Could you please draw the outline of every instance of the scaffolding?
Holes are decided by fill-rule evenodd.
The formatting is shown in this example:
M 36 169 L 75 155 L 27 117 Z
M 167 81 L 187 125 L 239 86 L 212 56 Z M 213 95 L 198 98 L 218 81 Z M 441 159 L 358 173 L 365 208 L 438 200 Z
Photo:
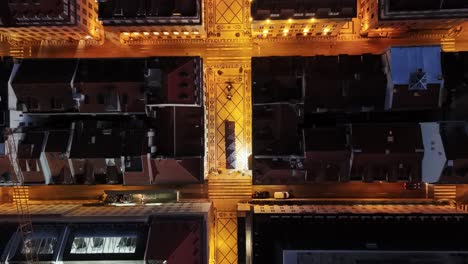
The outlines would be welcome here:
M 17 147 L 15 135 L 11 129 L 5 131 L 6 141 L 6 148 L 8 156 L 16 177 L 15 185 L 13 187 L 13 200 L 17 208 L 18 222 L 18 231 L 24 244 L 31 244 L 34 248 L 34 244 L 31 240 L 33 233 L 33 227 L 30 213 L 28 200 L 29 198 L 29 190 L 27 186 L 24 186 L 24 177 L 20 168 L 17 155 Z M 24 252 L 25 260 L 29 263 L 37 263 L 39 259 L 38 260 L 37 250 L 28 250 Z

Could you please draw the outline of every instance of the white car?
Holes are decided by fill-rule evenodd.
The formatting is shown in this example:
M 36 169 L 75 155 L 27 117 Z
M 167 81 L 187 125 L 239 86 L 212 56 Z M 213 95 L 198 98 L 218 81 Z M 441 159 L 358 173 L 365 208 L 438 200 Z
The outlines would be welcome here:
M 285 199 L 290 198 L 290 193 L 288 192 L 274 192 L 274 198 L 277 199 Z

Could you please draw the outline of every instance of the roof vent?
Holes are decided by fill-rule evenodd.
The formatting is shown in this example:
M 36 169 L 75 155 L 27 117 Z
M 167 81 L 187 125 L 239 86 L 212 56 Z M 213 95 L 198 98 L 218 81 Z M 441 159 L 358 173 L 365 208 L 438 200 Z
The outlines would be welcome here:
M 410 74 L 409 90 L 412 91 L 427 90 L 427 76 L 425 72 L 421 69 L 418 69 L 417 71 Z

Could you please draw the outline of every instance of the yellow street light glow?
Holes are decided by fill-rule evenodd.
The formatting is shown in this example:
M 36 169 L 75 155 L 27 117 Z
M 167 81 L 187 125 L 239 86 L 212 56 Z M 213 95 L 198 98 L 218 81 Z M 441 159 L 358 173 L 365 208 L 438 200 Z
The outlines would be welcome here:
M 287 33 L 283 33 L 283 36 L 287 36 Z
M 165 32 L 167 31 L 163 32 L 164 35 L 169 35 L 169 32 Z
M 268 30 L 263 30 L 263 34 L 268 34 Z
M 144 35 L 147 36 L 151 33 L 148 32 L 143 32 Z
M 285 32 L 285 34 L 289 32 L 289 30 L 288 29 L 284 29 L 283 32 L 284 34 Z
M 302 31 L 305 33 L 308 33 L 309 31 L 310 30 L 306 28 Z
M 250 16 L 249 21 L 252 22 L 253 20 L 252 16 L 251 18 Z
M 184 31 L 183 34 L 185 35 L 189 35 L 189 32 L 188 31 Z
M 327 33 L 331 31 L 330 30 L 329 28 L 324 28 L 323 31 L 323 33 Z
M 268 18 L 266 21 L 267 24 L 270 24 L 271 22 L 270 18 L 269 20 Z
M 85 36 L 85 39 L 89 39 L 93 38 L 89 35 Z
M 139 35 L 139 32 L 133 32 L 134 35 Z
M 290 17 L 288 20 L 288 23 L 292 23 L 293 21 Z
M 157 32 L 153 32 L 154 35 L 159 35 L 161 33 Z
M 176 31 L 172 33 L 175 35 L 179 35 L 179 32 Z
M 131 34 L 128 32 L 124 32 L 122 33 L 126 36 L 129 36 Z
M 193 31 L 193 34 L 198 35 L 200 33 L 197 31 Z
M 315 22 L 315 18 L 311 18 L 311 22 L 314 23 Z

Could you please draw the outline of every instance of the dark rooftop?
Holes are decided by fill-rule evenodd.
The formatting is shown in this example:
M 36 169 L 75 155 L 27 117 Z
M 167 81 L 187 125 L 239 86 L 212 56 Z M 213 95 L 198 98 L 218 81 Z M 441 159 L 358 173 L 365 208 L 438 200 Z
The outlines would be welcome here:
M 205 263 L 204 248 L 205 248 L 206 240 L 202 217 L 159 217 L 152 220 L 145 259 L 150 261 L 157 260 L 167 260 L 168 263 L 176 264 L 195 263 Z
M 422 139 L 421 129 L 419 124 L 390 124 L 386 125 L 353 125 L 352 130 L 352 145 L 354 150 L 360 150 L 364 153 L 385 153 L 386 149 L 393 153 L 414 153 L 416 149 L 424 150 Z
M 305 19 L 314 17 L 317 18 L 351 18 L 356 16 L 356 12 L 357 0 L 326 0 L 306 1 L 284 0 L 278 0 L 274 1 L 268 0 L 257 0 L 252 2 L 252 6 L 251 10 L 252 16 L 255 20 L 261 20 L 269 18 L 272 19 L 290 19 L 288 18 Z
M 269 185 L 300 184 L 305 182 L 306 178 L 305 179 L 306 172 L 303 165 L 304 161 L 303 159 L 294 159 L 292 160 L 288 158 L 254 158 L 253 163 L 253 184 Z
M 468 124 L 463 122 L 458 122 L 454 123 L 441 123 L 440 128 L 441 135 L 443 142 L 446 156 L 448 160 L 464 159 L 468 159 Z
M 139 82 L 144 83 L 145 65 L 145 59 L 126 59 L 120 58 L 118 59 L 80 59 L 78 68 L 74 82 L 76 83 L 85 82 L 91 83 L 96 82 Z
M 438 84 L 428 84 L 426 90 L 421 90 L 413 91 L 415 90 L 410 90 L 408 85 L 394 85 L 393 96 L 392 109 L 398 110 L 399 109 L 433 109 L 438 108 L 439 104 L 440 92 L 441 86 Z
M 77 60 L 73 59 L 24 59 L 21 63 L 19 68 L 12 83 L 15 84 L 24 84 L 47 83 L 70 83 L 74 74 L 75 68 L 76 68 Z
M 185 58 L 171 57 L 169 58 L 155 58 L 149 59 L 148 67 L 150 70 L 150 75 L 147 80 L 150 92 L 148 99 L 148 104 L 199 104 L 201 101 L 201 87 L 200 78 L 202 71 L 200 58 L 190 57 Z
M 71 148 L 70 158 L 74 159 L 75 158 L 79 159 L 86 158 L 120 158 L 122 153 L 122 144 L 121 129 L 115 128 L 98 128 L 92 123 L 85 123 L 81 126 L 78 122 L 77 128 L 74 134 L 73 142 Z
M 311 151 L 340 151 L 349 149 L 347 141 L 347 132 L 345 127 L 340 127 L 336 128 L 314 128 L 304 129 L 305 139 L 305 148 L 306 152 Z
M 256 106 L 253 107 L 253 129 L 253 155 L 301 155 L 301 150 L 302 134 L 299 128 L 300 120 L 296 106 L 287 104 L 276 104 L 278 105 Z
M 149 24 L 161 24 L 168 23 L 167 18 L 171 18 L 180 22 L 184 18 L 199 18 L 201 15 L 201 0 L 157 0 L 141 1 L 104 0 L 99 2 L 99 19 L 105 21 L 103 23 L 130 20 L 134 20 L 131 22 L 136 22 L 136 20 L 144 20 Z
M 280 102 L 298 102 L 302 101 L 303 95 L 303 91 L 302 78 L 299 77 L 303 75 L 303 59 L 300 57 L 258 57 L 256 58 L 252 58 L 252 84 L 253 104 Z
M 369 182 L 374 180 L 385 181 L 421 181 L 421 169 L 424 152 L 421 130 L 419 124 L 390 124 L 388 125 L 353 125 L 352 130 L 352 141 L 354 156 L 351 174 L 351 180 L 362 180 Z
M 148 153 L 148 145 L 149 141 L 147 135 L 147 131 L 141 130 L 129 130 L 127 131 L 123 131 L 123 137 L 122 141 L 123 145 L 122 146 L 123 150 L 122 154 L 125 156 L 139 156 L 144 155 Z
M 34 132 L 30 131 L 32 132 L 26 132 L 25 135 L 24 139 L 18 144 L 18 158 L 23 159 L 39 159 L 42 152 L 42 147 L 43 149 L 44 142 L 46 139 L 46 133 L 44 132 Z
M 254 214 L 252 228 L 253 240 L 253 263 L 282 263 L 283 257 L 283 250 L 312 250 L 323 252 L 350 251 L 369 251 L 369 246 L 376 246 L 371 251 L 383 252 L 388 251 L 398 252 L 411 251 L 423 252 L 446 251 L 467 252 L 468 245 L 464 237 L 468 234 L 466 216 L 459 220 L 454 218 L 436 217 L 426 217 L 424 220 L 415 213 L 412 219 L 404 218 L 400 220 L 396 217 L 388 218 L 389 214 L 365 214 L 366 218 L 360 218 L 360 214 L 342 213 L 329 218 L 325 215 L 296 213 L 292 218 L 290 214 L 284 217 L 278 214 Z M 334 258 L 329 263 L 337 263 L 342 258 Z M 394 263 L 409 263 L 404 261 Z M 379 261 L 371 263 L 383 263 Z
M 11 26 L 29 26 L 33 25 L 37 26 L 50 25 L 48 26 L 67 25 L 75 25 L 76 21 L 75 16 L 72 15 L 73 11 L 72 7 L 76 6 L 76 0 L 35 0 L 31 1 L 15 0 L 5 1 L 0 1 L 0 17 L 3 22 L 4 26 L 10 27 Z
M 45 152 L 53 152 L 64 153 L 67 151 L 67 147 L 70 137 L 70 131 L 50 131 L 45 149 Z
M 156 127 L 156 136 L 155 138 L 157 150 L 156 154 L 168 157 L 178 157 L 199 156 L 204 154 L 204 133 L 203 108 L 199 107 L 165 107 L 157 110 L 157 117 L 153 121 L 154 127 Z
M 305 167 L 307 171 L 307 182 L 319 182 L 328 181 L 332 182 L 341 181 L 347 181 L 349 172 L 351 152 L 347 142 L 347 137 L 348 133 L 346 127 L 336 127 L 332 128 L 314 128 L 304 129 L 306 149 Z
M 461 9 L 468 8 L 468 2 L 461 0 L 413 0 L 409 1 L 405 0 L 387 0 L 389 7 L 389 12 L 414 11 L 425 11 L 434 10 L 457 9 Z
M 151 165 L 153 176 L 153 183 L 158 184 L 183 184 L 198 183 L 203 181 L 204 175 L 204 162 L 203 157 L 189 157 L 191 158 L 163 159 L 151 159 Z
M 386 83 L 386 79 L 382 69 L 382 64 L 380 56 L 374 55 L 351 56 L 347 55 L 341 55 L 339 56 L 318 56 L 306 58 L 306 83 L 305 102 L 306 112 L 315 112 L 321 109 L 344 111 L 361 111 L 367 109 L 377 110 L 384 109 Z

